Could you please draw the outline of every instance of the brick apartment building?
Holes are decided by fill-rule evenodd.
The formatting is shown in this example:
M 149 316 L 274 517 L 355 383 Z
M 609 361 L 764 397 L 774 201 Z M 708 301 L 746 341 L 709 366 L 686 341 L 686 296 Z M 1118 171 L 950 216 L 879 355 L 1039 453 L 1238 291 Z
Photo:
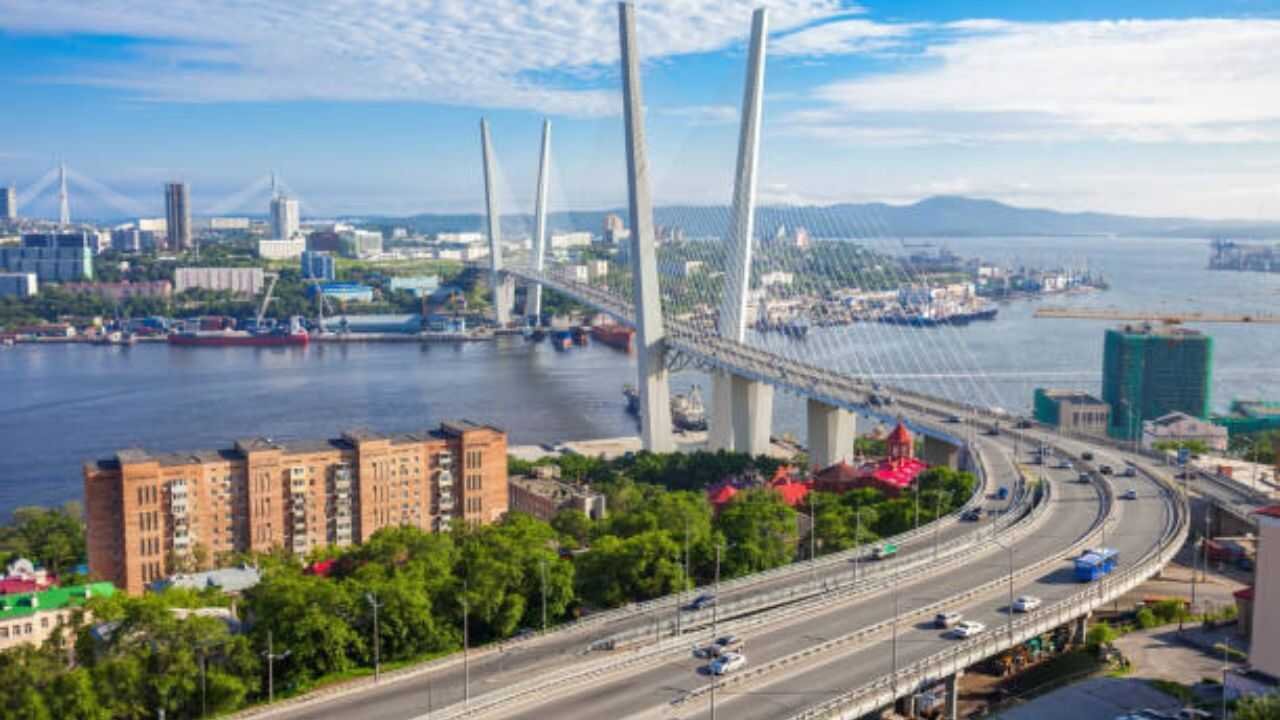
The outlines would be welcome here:
M 84 475 L 89 565 L 93 578 L 111 581 L 131 594 L 141 593 L 147 585 L 205 557 L 211 560 L 230 552 L 264 552 L 280 546 L 302 556 L 318 546 L 360 544 L 381 528 L 410 525 L 429 531 L 446 531 L 454 518 L 478 525 L 501 519 L 508 506 L 506 434 L 496 428 L 460 421 L 446 422 L 434 431 L 388 436 L 353 430 L 328 441 L 277 442 L 265 437 L 239 440 L 230 449 L 154 455 L 135 449 L 118 452 L 115 457 L 85 464 Z

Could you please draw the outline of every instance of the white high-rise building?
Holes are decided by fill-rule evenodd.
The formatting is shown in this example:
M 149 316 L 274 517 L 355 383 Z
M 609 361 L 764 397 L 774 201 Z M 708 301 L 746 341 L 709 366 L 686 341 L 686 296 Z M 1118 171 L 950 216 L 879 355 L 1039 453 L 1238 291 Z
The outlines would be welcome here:
M 283 195 L 274 196 L 270 206 L 272 238 L 279 240 L 290 240 L 300 233 L 300 219 L 298 201 Z

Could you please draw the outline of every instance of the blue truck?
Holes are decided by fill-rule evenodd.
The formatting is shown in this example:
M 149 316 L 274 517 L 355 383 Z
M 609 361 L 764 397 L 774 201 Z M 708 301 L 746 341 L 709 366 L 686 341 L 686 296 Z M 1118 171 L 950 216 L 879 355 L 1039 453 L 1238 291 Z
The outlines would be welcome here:
M 1080 582 L 1092 582 L 1112 572 L 1116 567 L 1118 560 L 1118 551 L 1111 548 L 1096 548 L 1084 552 L 1074 561 L 1075 578 Z

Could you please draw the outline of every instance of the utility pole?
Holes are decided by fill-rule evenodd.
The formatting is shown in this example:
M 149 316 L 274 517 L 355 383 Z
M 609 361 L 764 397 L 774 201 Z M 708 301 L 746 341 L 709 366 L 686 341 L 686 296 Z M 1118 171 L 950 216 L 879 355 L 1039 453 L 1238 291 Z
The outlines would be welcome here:
M 378 618 L 378 611 L 382 604 L 378 602 L 376 596 L 371 592 L 367 592 L 365 596 L 373 611 L 374 657 L 375 683 L 380 680 L 380 640 Z
M 1228 699 L 1227 688 L 1227 684 L 1229 668 L 1229 656 L 1230 644 L 1229 639 L 1224 639 L 1223 652 L 1224 663 L 1223 668 L 1223 675 L 1221 705 L 1221 715 L 1223 720 L 1227 720 L 1228 716 L 1227 699 Z
M 808 494 L 810 514 L 810 559 L 812 578 L 816 586 L 817 580 L 816 555 L 816 513 L 814 507 L 814 493 L 811 489 Z
M 899 615 L 898 568 L 895 566 L 893 577 L 893 585 L 894 617 L 892 627 L 891 673 L 891 678 L 894 701 L 896 704 L 897 694 L 897 627 Z
M 918 529 L 919 525 L 919 494 L 920 488 L 918 478 L 914 482 L 914 489 L 915 493 L 914 502 L 914 529 Z
M 274 662 L 277 660 L 282 660 L 286 658 L 291 654 L 291 650 L 287 650 L 279 654 L 274 653 L 272 631 L 268 630 L 267 643 L 268 647 L 264 655 L 268 662 L 268 680 L 269 704 L 274 702 Z
M 855 534 L 854 543 L 855 547 L 854 560 L 854 581 L 857 581 L 859 574 L 859 570 L 861 539 L 860 540 L 861 530 L 861 510 L 860 500 L 856 503 L 855 518 Z
M 716 550 L 715 577 L 715 597 L 712 604 L 713 616 L 713 631 L 712 642 L 718 634 L 718 607 L 720 599 L 720 572 L 722 545 L 717 543 Z
M 948 493 L 939 492 L 935 497 L 934 542 L 934 560 L 937 560 L 939 552 L 939 539 L 940 522 L 939 524 L 941 502 L 943 495 Z
M 1009 559 L 1008 608 L 1007 615 L 1009 642 L 1012 647 L 1013 641 L 1013 615 L 1014 611 L 1013 606 L 1014 599 L 1013 595 L 1014 589 L 1014 570 L 1013 547 L 1010 543 L 1007 547 Z

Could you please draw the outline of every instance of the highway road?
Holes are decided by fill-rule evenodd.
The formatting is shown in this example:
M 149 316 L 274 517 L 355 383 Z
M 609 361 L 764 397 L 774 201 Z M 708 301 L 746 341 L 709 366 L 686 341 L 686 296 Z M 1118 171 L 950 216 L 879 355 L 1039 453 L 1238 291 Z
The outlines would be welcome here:
M 685 704 L 672 705 L 677 699 L 710 683 L 702 668 L 705 663 L 684 652 L 655 667 L 584 688 L 570 689 L 539 706 L 526 705 L 511 714 L 492 714 L 487 717 L 555 718 L 645 717 L 678 718 L 705 716 L 709 709 L 709 694 Z M 728 717 L 778 717 L 845 690 L 859 678 L 871 679 L 889 671 L 892 660 L 890 633 L 883 638 L 838 658 L 802 678 L 779 678 L 746 693 L 721 693 L 718 702 L 724 704 Z M 735 632 L 745 639 L 744 653 L 751 664 L 767 662 L 893 617 L 895 604 L 890 592 L 769 627 L 738 632 L 727 622 L 720 632 Z M 1057 555 L 1088 532 L 1102 513 L 1102 497 L 1096 485 L 1074 483 L 1077 472 L 1043 468 L 1043 473 L 1054 485 L 1055 494 L 1042 527 L 1014 547 L 1015 569 Z M 929 577 L 904 576 L 897 592 L 899 609 L 903 615 L 998 577 L 1008 577 L 1008 552 L 995 548 L 975 557 L 973 563 Z M 1113 532 L 1107 540 L 1126 556 L 1153 546 L 1168 510 L 1155 483 L 1139 479 L 1140 499 L 1117 508 L 1118 515 L 1129 520 L 1133 531 Z M 1065 559 L 1033 581 L 1015 584 L 1015 594 L 1027 592 L 1050 600 L 1080 588 L 1071 579 L 1070 563 Z M 952 641 L 916 623 L 903 623 L 898 644 L 901 666 Z M 998 597 L 960 610 L 992 627 L 1003 620 L 1008 593 L 1000 592 Z
M 460 663 L 422 676 L 383 685 L 320 703 L 270 711 L 269 717 L 289 720 L 358 717 L 374 720 L 403 720 L 424 715 L 428 707 L 436 709 L 465 701 L 466 674 L 470 674 L 470 695 L 473 699 L 508 685 L 603 656 L 602 652 L 589 653 L 587 649 L 594 642 L 637 628 L 653 627 L 655 619 L 665 623 L 674 617 L 674 602 L 657 612 L 628 617 L 580 631 L 552 633 L 544 637 L 506 644 L 501 652 L 477 653 L 465 669 Z M 821 557 L 815 574 L 807 571 L 778 577 L 769 577 L 748 585 L 723 589 L 719 596 L 722 606 L 806 582 L 849 573 L 852 564 L 847 560 L 823 565 Z M 1006 445 L 983 438 L 979 439 L 992 477 L 991 488 L 1006 485 L 1013 487 L 1016 477 Z M 993 520 L 986 520 L 981 524 L 945 521 L 936 534 L 939 545 L 984 529 Z M 932 553 L 936 536 L 931 532 L 902 544 L 899 557 L 906 562 L 920 553 Z M 986 515 L 996 515 L 1008 508 L 1011 501 L 985 497 L 980 505 Z M 680 602 L 686 602 L 696 594 L 687 593 Z

